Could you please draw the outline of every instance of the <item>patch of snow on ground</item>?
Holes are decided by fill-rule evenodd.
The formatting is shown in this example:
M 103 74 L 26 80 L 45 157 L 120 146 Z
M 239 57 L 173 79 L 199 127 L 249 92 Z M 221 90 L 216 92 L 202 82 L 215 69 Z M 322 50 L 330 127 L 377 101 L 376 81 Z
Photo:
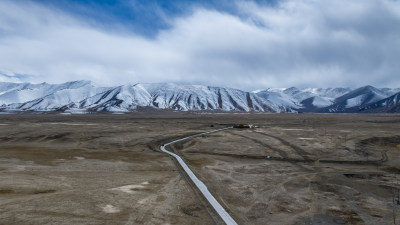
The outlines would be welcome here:
M 139 204 L 145 204 L 149 199 L 150 198 L 145 198 L 143 199 L 138 201 Z
M 25 171 L 28 166 L 24 165 L 16 165 L 15 167 L 10 169 L 11 172 L 16 172 Z
M 103 207 L 102 208 L 105 213 L 117 213 L 121 211 L 116 207 L 112 205 L 109 204 Z
M 146 181 L 147 182 L 142 182 L 141 184 L 137 185 L 138 184 L 127 185 L 115 188 L 110 189 L 112 190 L 116 190 L 121 191 L 127 193 L 134 193 L 134 189 L 141 189 L 146 187 L 143 185 L 147 185 L 150 184 Z
M 74 158 L 78 160 L 82 160 L 86 158 L 82 157 L 75 156 Z
M 9 124 L 7 124 L 0 124 L 0 126 L 5 126 Z
M 48 124 L 57 125 L 65 125 L 78 126 L 82 125 L 91 126 L 98 125 L 96 124 L 92 124 L 78 123 L 80 124 L 76 123 L 50 123 Z
M 315 138 L 298 138 L 296 139 L 305 140 L 313 140 Z
M 89 112 L 85 109 L 68 109 L 70 110 L 66 110 L 65 113 L 76 114 L 88 114 Z

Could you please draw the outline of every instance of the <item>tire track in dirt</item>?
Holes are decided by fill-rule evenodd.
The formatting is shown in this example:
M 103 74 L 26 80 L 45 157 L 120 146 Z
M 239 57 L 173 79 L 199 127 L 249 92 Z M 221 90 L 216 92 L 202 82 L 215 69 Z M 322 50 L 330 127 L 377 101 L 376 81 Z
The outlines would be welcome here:
M 301 148 L 295 145 L 294 145 L 287 141 L 279 137 L 268 134 L 261 132 L 256 131 L 255 133 L 263 135 L 269 137 L 273 138 L 279 141 L 283 144 L 292 148 L 295 152 L 306 160 L 308 161 L 312 161 L 313 160 L 309 157 L 307 152 Z
M 310 162 L 314 162 L 311 159 L 303 157 L 302 156 L 303 160 L 299 159 L 289 158 L 287 153 L 281 149 L 275 148 L 265 143 L 258 140 L 259 139 L 252 138 L 244 135 L 233 133 L 235 132 L 227 131 L 229 133 L 233 135 L 248 139 L 254 142 L 270 149 L 278 153 L 281 157 L 281 158 L 272 157 L 268 160 L 284 161 L 288 162 L 295 166 L 300 168 L 301 169 L 309 171 L 313 171 L 313 169 L 308 168 L 298 164 L 296 163 L 300 162 L 306 163 Z M 250 158 L 265 159 L 265 156 L 256 156 L 240 155 L 242 158 Z M 237 155 L 235 156 L 239 156 L 239 155 Z
M 236 136 L 240 136 L 240 137 L 248 139 L 262 146 L 272 150 L 275 152 L 276 152 L 283 158 L 288 158 L 288 156 L 286 152 L 282 150 L 272 147 L 272 146 L 258 140 L 247 136 L 235 133 L 231 131 L 228 131 L 226 132 Z

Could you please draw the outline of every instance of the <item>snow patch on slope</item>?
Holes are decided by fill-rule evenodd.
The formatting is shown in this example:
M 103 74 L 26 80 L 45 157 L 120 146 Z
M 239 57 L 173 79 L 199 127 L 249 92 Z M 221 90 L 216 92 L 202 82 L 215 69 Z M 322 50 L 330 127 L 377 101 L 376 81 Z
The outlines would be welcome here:
M 352 98 L 347 100 L 346 107 L 347 108 L 355 107 L 360 105 L 363 101 L 364 96 L 358 96 L 354 98 Z
M 313 105 L 319 108 L 325 107 L 331 105 L 333 103 L 333 99 L 331 98 L 325 97 L 315 96 L 312 103 Z

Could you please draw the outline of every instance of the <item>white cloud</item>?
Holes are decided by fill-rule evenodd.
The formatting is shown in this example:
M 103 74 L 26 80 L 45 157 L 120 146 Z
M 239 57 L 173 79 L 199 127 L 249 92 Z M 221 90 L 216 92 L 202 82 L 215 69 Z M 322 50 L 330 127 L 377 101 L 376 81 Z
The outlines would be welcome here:
M 14 74 L 8 75 L 9 74 L 4 74 L 0 73 L 0 82 L 11 82 L 18 83 L 22 82 L 21 79 L 20 79 L 16 76 Z
M 398 1 L 386 0 L 358 0 L 354 1 L 340 0 L 331 1 L 325 0 L 287 0 L 272 8 L 247 2 L 237 2 L 241 17 L 216 11 L 203 9 L 194 9 L 192 15 L 168 20 L 172 28 L 160 32 L 154 39 L 147 39 L 138 35 L 116 33 L 98 29 L 63 12 L 32 3 L 4 1 L 0 2 L 0 71 L 11 71 L 18 74 L 31 74 L 27 81 L 40 82 L 60 82 L 79 79 L 87 79 L 103 85 L 143 82 L 168 82 L 195 83 L 251 89 L 275 86 L 358 86 L 369 84 L 380 86 L 400 86 L 399 76 L 400 68 L 397 61 L 400 57 L 400 13 L 400 5 Z

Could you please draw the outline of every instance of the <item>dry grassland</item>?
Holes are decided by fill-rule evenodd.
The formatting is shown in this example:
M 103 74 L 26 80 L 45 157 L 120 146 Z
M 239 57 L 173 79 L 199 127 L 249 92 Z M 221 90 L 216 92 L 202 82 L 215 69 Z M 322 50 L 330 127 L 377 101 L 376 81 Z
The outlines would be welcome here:
M 172 158 L 159 151 L 159 145 L 177 138 L 238 123 L 252 123 L 260 126 L 254 129 L 231 129 L 194 138 L 185 142 L 173 145 L 171 149 L 181 156 L 239 224 L 393 224 L 394 217 L 400 223 L 400 206 L 393 204 L 393 190 L 396 194 L 400 187 L 400 115 L 268 114 L 192 114 L 188 113 L 148 114 L 137 114 L 119 115 L 98 114 L 92 115 L 36 115 L 32 114 L 10 115 L 0 115 L 0 224 L 217 224 L 222 223 L 185 176 Z

